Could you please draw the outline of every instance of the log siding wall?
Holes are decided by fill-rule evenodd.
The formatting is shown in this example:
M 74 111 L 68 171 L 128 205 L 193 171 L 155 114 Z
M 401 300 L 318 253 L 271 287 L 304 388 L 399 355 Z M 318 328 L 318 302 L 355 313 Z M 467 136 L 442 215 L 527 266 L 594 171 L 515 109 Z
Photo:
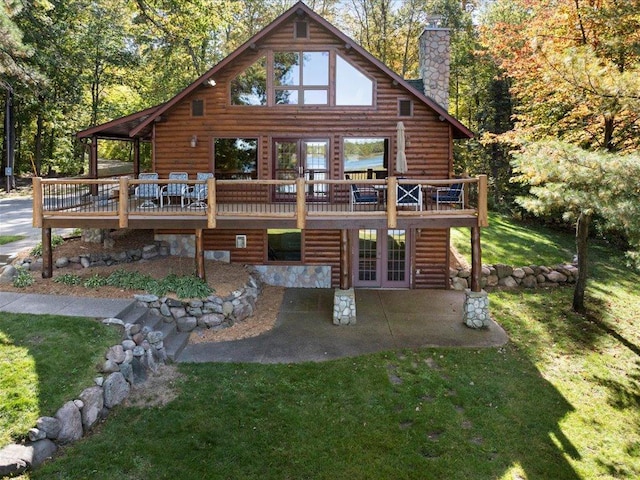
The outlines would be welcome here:
M 220 137 L 245 137 L 258 139 L 258 177 L 262 179 L 272 178 L 272 138 L 327 138 L 330 142 L 330 178 L 343 178 L 342 163 L 342 140 L 346 137 L 384 137 L 389 139 L 389 162 L 392 175 L 396 152 L 396 125 L 399 120 L 405 124 L 406 152 L 408 168 L 406 176 L 437 179 L 448 178 L 452 169 L 452 135 L 451 126 L 410 92 L 395 83 L 353 50 L 349 49 L 328 31 L 313 22 L 309 22 L 309 40 L 295 40 L 291 20 L 214 76 L 216 87 L 202 86 L 164 115 L 154 126 L 153 168 L 164 179 L 173 171 L 187 171 L 193 178 L 197 172 L 213 171 L 213 139 Z M 298 106 L 230 106 L 230 81 L 260 57 L 270 50 L 335 50 L 374 80 L 375 105 L 367 107 Z M 446 286 L 448 275 L 448 229 L 431 230 L 424 229 L 414 236 L 414 288 L 442 288 Z M 265 262 L 266 232 L 262 230 L 225 231 L 209 230 L 204 234 L 205 250 L 230 250 L 232 262 L 249 263 Z M 306 230 L 303 250 L 306 264 L 331 265 L 333 286 L 338 286 L 340 273 L 340 234 L 338 230 L 314 231 Z M 413 116 L 398 117 L 398 98 L 413 100 Z M 191 102 L 194 98 L 204 100 L 204 116 L 192 117 Z M 235 249 L 235 237 L 237 233 L 247 234 L 247 249 Z M 192 135 L 198 138 L 197 147 L 190 147 Z

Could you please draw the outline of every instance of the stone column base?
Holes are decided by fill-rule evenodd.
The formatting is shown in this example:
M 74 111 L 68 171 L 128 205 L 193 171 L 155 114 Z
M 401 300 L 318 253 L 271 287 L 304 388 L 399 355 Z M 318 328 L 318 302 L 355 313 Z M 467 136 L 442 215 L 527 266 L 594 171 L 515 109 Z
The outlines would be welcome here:
M 356 325 L 356 312 L 355 293 L 353 288 L 345 290 L 336 289 L 334 293 L 333 323 L 336 325 Z
M 465 325 L 471 328 L 478 329 L 488 327 L 490 318 L 489 313 L 489 301 L 487 291 L 473 292 L 469 289 L 465 289 L 464 313 L 463 317 Z

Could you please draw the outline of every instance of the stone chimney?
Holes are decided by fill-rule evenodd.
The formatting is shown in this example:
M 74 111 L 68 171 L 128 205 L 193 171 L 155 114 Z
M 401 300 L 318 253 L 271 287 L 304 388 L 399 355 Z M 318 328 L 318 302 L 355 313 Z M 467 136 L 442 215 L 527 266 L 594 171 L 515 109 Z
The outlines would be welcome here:
M 420 75 L 423 82 L 425 95 L 429 97 L 448 110 L 449 90 L 450 55 L 450 29 L 442 27 L 442 17 L 429 17 L 427 25 L 424 30 L 419 39 L 419 61 Z

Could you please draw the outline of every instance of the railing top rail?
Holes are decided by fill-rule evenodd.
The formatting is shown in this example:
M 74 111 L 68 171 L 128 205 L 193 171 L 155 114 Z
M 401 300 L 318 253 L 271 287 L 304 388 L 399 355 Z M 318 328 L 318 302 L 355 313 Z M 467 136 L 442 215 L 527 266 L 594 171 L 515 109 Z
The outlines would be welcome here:
M 450 185 L 454 183 L 478 183 L 478 177 L 467 178 L 445 179 L 405 178 L 396 177 L 399 184 L 413 184 L 418 183 L 426 185 Z M 42 184 L 61 185 L 77 184 L 78 185 L 112 184 L 120 182 L 120 178 L 102 179 L 53 179 L 41 178 Z M 334 184 L 383 185 L 387 183 L 387 179 L 305 179 L 305 183 L 312 184 Z M 296 179 L 283 180 L 267 179 L 237 180 L 229 180 L 215 179 L 216 183 L 232 185 L 249 185 L 253 184 L 272 185 L 292 185 L 296 183 Z M 186 179 L 176 179 L 161 178 L 157 179 L 127 179 L 127 183 L 136 184 L 156 183 L 169 184 L 179 183 L 198 184 L 204 184 L 208 180 Z

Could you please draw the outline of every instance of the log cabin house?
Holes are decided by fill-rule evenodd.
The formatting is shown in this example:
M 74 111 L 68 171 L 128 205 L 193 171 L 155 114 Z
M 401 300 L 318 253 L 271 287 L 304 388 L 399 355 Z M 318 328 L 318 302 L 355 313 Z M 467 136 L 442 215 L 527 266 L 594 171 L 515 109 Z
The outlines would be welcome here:
M 426 28 L 420 39 L 422 81 L 404 80 L 301 1 L 167 102 L 77 133 L 90 150 L 89 179 L 35 179 L 34 184 L 34 225 L 42 228 L 45 253 L 43 276 L 52 276 L 50 237 L 52 227 L 154 229 L 156 237 L 170 242 L 172 254 L 195 256 L 198 273 L 203 276 L 205 257 L 257 266 L 270 283 L 345 289 L 356 287 L 378 288 L 449 289 L 450 227 L 469 227 L 473 254 L 471 291 L 480 292 L 480 228 L 487 225 L 487 177 L 457 179 L 453 174 L 453 140 L 473 137 L 470 131 L 447 112 L 449 31 L 441 28 Z M 98 179 L 97 143 L 106 139 L 125 139 L 135 143 L 134 177 Z M 140 142 L 151 142 L 153 180 L 140 179 Z M 145 191 L 153 197 L 148 203 L 143 196 Z

